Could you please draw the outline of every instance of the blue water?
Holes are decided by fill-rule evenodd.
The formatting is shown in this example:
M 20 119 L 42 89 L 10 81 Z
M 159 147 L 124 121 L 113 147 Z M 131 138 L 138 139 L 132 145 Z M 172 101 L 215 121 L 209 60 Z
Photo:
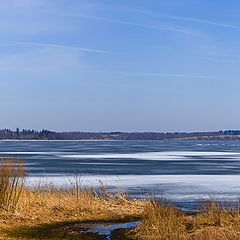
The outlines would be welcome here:
M 112 189 L 120 189 L 128 192 L 133 196 L 143 196 L 147 195 L 161 196 L 178 201 L 192 201 L 198 199 L 206 199 L 212 197 L 227 199 L 238 198 L 240 191 L 240 142 L 224 141 L 211 142 L 195 141 L 0 141 L 0 158 L 5 159 L 9 157 L 23 160 L 28 170 L 31 181 L 42 178 L 47 178 L 57 184 L 66 183 L 67 179 L 77 173 L 82 177 L 83 184 L 97 186 L 100 180 Z
M 77 227 L 84 232 L 96 233 L 99 235 L 105 236 L 106 238 L 106 240 L 111 240 L 111 236 L 112 232 L 119 229 L 123 229 L 128 230 L 138 227 L 141 223 L 140 221 L 135 221 L 137 222 L 116 223 L 104 223 L 86 224 L 78 224 L 74 227 Z

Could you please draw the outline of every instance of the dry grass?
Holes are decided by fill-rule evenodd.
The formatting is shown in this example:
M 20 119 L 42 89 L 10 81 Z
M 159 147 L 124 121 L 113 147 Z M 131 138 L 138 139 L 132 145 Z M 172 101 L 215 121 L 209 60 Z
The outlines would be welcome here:
M 145 210 L 143 215 L 142 224 L 135 232 L 136 239 L 153 240 L 240 240 L 240 214 L 238 208 L 231 209 L 227 209 L 213 201 L 212 200 L 202 211 L 202 212 L 194 216 L 190 216 L 183 212 L 168 204 L 154 202 L 148 205 Z
M 185 217 L 184 213 L 168 203 L 163 200 L 159 202 L 155 202 L 149 203 L 145 210 L 143 214 L 142 221 L 142 225 L 138 228 L 136 233 L 137 239 L 153 239 L 166 240 L 168 239 L 175 240 L 185 239 L 187 235 L 187 231 L 185 225 Z
M 141 216 L 145 204 L 144 202 L 129 200 L 120 194 L 118 195 L 113 195 L 107 199 L 91 190 L 79 190 L 76 196 L 76 189 L 60 190 L 52 187 L 48 189 L 23 190 L 17 206 L 14 213 L 4 212 L 0 215 L 0 239 L 83 239 L 88 239 L 86 236 L 81 238 L 79 229 L 74 227 L 77 223 L 92 222 L 101 222 L 110 221 L 114 222 L 121 221 L 130 221 Z M 96 238 L 88 238 L 92 240 Z
M 144 209 L 146 202 L 135 200 L 130 200 L 124 195 L 119 193 L 115 194 L 110 193 L 103 187 L 97 193 L 93 189 L 89 189 L 82 188 L 78 177 L 73 183 L 71 187 L 67 189 L 60 189 L 51 185 L 39 186 L 34 189 L 29 189 L 24 186 L 25 173 L 23 163 L 20 162 L 16 163 L 11 161 L 3 163 L 0 169 L 0 239 L 75 239 L 71 230 L 67 226 L 78 223 L 92 221 L 122 221 L 140 217 Z M 79 239 L 78 233 L 75 237 Z M 70 230 L 70 234 L 65 232 Z
M 14 211 L 19 201 L 23 187 L 24 183 L 25 176 L 26 176 L 22 161 L 12 162 L 14 161 L 6 161 L 1 163 L 0 168 L 0 209 L 8 211 Z
M 63 239 L 67 240 L 78 239 L 89 240 L 102 239 L 94 235 L 90 236 L 83 235 L 80 231 L 76 224 L 86 222 L 111 221 L 126 221 L 138 218 L 142 218 L 142 224 L 129 235 L 138 240 L 240 240 L 240 215 L 239 206 L 231 209 L 218 204 L 213 201 L 204 207 L 201 212 L 193 216 L 188 215 L 167 202 L 163 200 L 150 202 L 146 201 L 130 200 L 123 194 L 113 194 L 102 186 L 100 191 L 96 192 L 92 189 L 85 189 L 81 187 L 81 182 L 77 176 L 69 189 L 60 189 L 51 185 L 39 186 L 34 189 L 29 189 L 24 186 L 25 172 L 22 162 L 7 161 L 0 166 L 0 239 L 8 240 L 25 239 L 53 239 L 51 240 Z
M 139 216 L 143 210 L 144 204 L 138 201 L 131 201 L 120 194 L 112 195 L 109 194 L 108 199 L 93 191 L 94 190 L 85 189 L 76 191 L 76 189 L 69 189 L 65 190 L 52 187 L 48 189 L 40 189 L 30 190 L 24 189 L 20 198 L 19 203 L 16 209 L 15 214 L 22 217 L 47 221 L 80 220 L 99 220 L 104 219 L 108 220 L 115 219 L 119 219 L 132 216 Z

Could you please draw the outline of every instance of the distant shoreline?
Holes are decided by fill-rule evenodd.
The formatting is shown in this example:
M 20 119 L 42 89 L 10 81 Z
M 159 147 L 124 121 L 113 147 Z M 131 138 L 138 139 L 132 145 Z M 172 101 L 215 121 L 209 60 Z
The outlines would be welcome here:
M 196 140 L 213 141 L 222 140 L 224 141 L 229 140 L 240 140 L 240 130 L 232 130 L 205 132 L 57 132 L 46 130 L 44 129 L 40 131 L 26 129 L 20 130 L 18 127 L 15 131 L 8 129 L 0 129 L 0 141 L 165 141 L 173 140 L 176 141 L 191 141 Z
M 181 139 L 177 138 L 167 139 L 91 139 L 86 139 L 76 140 L 72 139 L 60 140 L 42 139 L 0 139 L 0 142 L 124 142 L 132 142 L 134 141 L 145 142 L 143 141 L 148 142 L 159 141 L 163 142 L 163 141 L 167 142 L 174 141 L 183 141 L 181 142 L 188 141 L 210 141 L 208 142 L 215 141 L 236 141 L 236 142 L 240 141 L 240 137 L 236 138 L 238 139 L 233 138 L 225 139 L 219 139 L 216 138 L 212 139 Z
M 165 139 L 78 139 L 80 140 L 72 139 L 63 139 L 59 140 L 51 139 L 0 139 L 0 142 L 131 142 L 135 141 L 144 142 L 151 142 L 155 141 L 166 142 L 176 141 L 181 142 L 193 141 L 193 142 L 197 141 L 201 142 L 202 141 L 210 141 L 208 142 L 217 141 L 236 141 L 236 142 L 240 141 L 240 136 L 237 138 L 222 138 L 206 139 L 202 138 L 194 139 L 188 138 L 190 139 L 181 139 L 177 138 Z

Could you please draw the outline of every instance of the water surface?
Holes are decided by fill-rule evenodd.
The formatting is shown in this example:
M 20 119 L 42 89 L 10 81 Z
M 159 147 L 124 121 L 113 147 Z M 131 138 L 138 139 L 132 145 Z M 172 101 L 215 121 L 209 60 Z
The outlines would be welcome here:
M 211 142 L 197 141 L 0 141 L 0 157 L 5 158 L 9 157 L 23 160 L 28 170 L 31 183 L 44 177 L 53 182 L 60 185 L 69 183 L 69 178 L 77 173 L 81 176 L 82 184 L 87 185 L 98 186 L 100 180 L 112 189 L 119 189 L 128 191 L 130 195 L 140 197 L 146 194 L 157 196 L 163 196 L 175 201 L 182 202 L 186 202 L 213 197 L 221 199 L 237 199 L 240 193 L 240 142 L 224 141 Z

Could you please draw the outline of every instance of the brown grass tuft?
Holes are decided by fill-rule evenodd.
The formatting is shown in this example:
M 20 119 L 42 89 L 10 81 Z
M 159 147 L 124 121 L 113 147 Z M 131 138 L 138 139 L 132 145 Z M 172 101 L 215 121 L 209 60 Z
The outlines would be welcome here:
M 184 222 L 185 214 L 179 210 L 175 207 L 168 203 L 163 200 L 159 202 L 153 202 L 149 203 L 145 210 L 143 215 L 142 224 L 137 230 L 137 239 L 143 239 L 156 240 L 154 239 L 163 240 L 175 240 L 185 239 L 187 235 L 187 231 Z
M 153 240 L 240 240 L 240 217 L 239 208 L 226 208 L 224 205 L 211 201 L 204 207 L 202 211 L 195 216 L 191 216 L 187 215 L 175 207 L 168 204 L 157 204 L 154 202 L 147 206 L 143 214 L 142 224 L 135 232 L 136 239 Z

